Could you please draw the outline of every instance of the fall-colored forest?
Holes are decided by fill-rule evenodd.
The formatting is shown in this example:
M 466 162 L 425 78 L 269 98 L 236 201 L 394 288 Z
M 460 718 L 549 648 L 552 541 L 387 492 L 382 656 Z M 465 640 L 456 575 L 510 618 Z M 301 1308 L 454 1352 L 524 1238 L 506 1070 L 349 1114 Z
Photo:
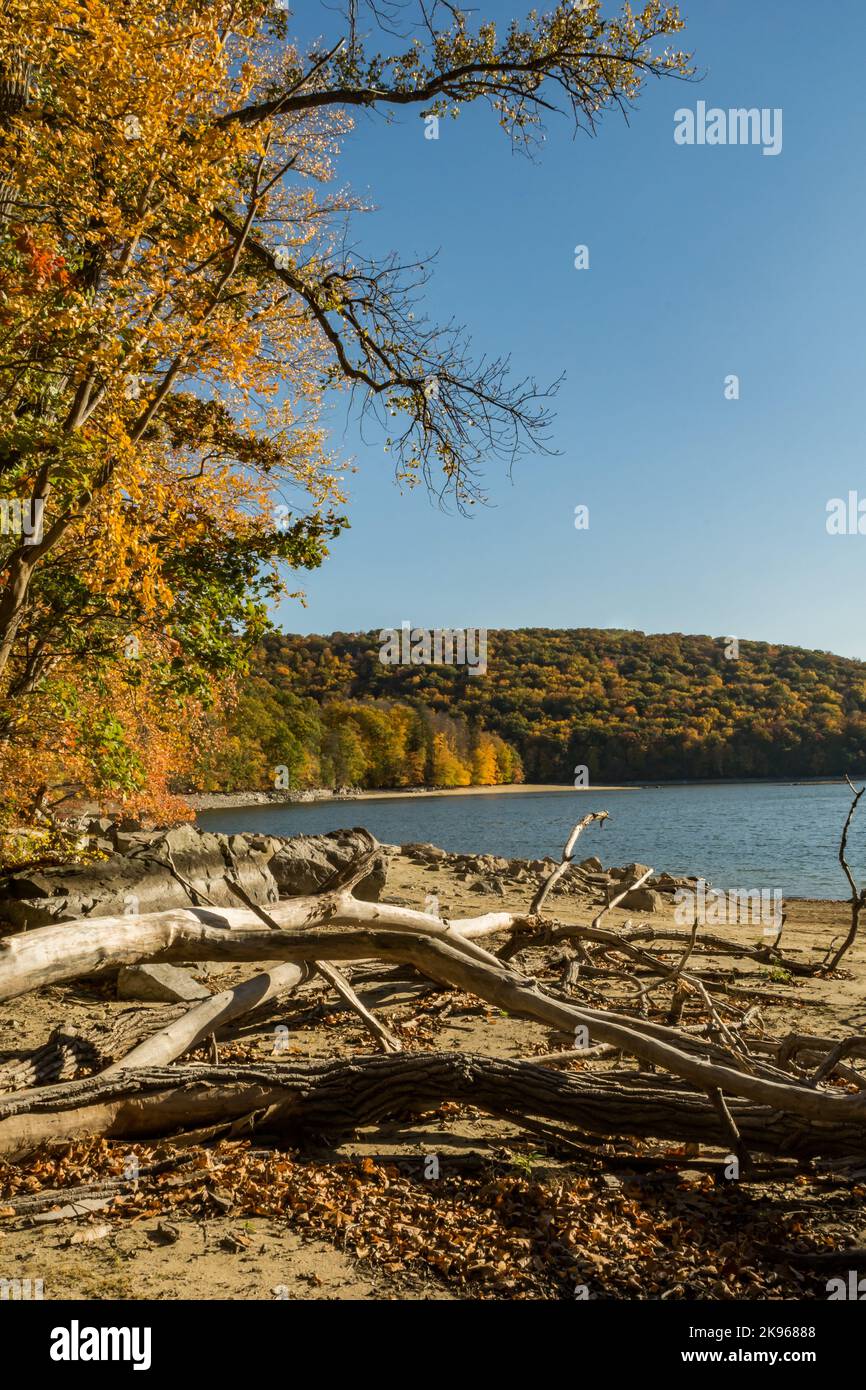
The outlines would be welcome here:
M 576 766 L 587 766 L 591 783 L 608 780 L 837 775 L 866 766 L 866 664 L 827 653 L 742 640 L 733 659 L 729 639 L 613 630 L 536 628 L 488 633 L 488 673 L 471 676 L 464 666 L 382 665 L 378 632 L 321 636 L 267 635 L 259 654 L 255 678 L 245 685 L 224 751 L 210 756 L 204 771 L 208 787 L 260 786 L 271 783 L 275 765 L 287 767 L 290 785 L 400 786 L 422 783 L 572 782 Z
M 321 703 L 310 694 L 297 694 L 291 679 L 260 673 L 246 683 L 226 731 L 208 745 L 196 771 L 197 787 L 207 790 L 285 789 L 347 786 L 372 788 L 432 785 L 448 787 L 510 783 L 524 780 L 518 753 L 495 733 L 483 730 L 476 722 L 413 702 L 388 699 L 331 699 Z

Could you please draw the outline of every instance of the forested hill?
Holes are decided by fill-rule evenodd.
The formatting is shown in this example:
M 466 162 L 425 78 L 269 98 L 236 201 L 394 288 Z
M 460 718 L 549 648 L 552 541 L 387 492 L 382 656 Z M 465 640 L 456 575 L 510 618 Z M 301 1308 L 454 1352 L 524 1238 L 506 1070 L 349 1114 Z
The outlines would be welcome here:
M 827 653 L 741 640 L 738 659 L 726 657 L 727 639 L 614 630 L 540 628 L 489 632 L 486 675 L 469 674 L 465 667 L 384 665 L 379 659 L 379 632 L 309 637 L 275 634 L 266 639 L 263 672 L 275 686 L 288 682 L 296 693 L 319 701 L 389 699 L 451 714 L 460 713 L 518 748 L 527 781 L 572 781 L 575 765 L 586 764 L 592 781 L 606 779 L 838 774 L 866 767 L 866 664 Z

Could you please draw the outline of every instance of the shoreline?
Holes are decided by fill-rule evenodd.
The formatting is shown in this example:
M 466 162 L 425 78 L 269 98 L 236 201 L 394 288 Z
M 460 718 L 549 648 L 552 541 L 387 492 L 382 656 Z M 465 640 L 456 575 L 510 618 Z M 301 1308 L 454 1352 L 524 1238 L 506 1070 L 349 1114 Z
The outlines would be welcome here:
M 318 789 L 306 792 L 279 794 L 267 792 L 193 793 L 184 795 L 183 799 L 196 811 L 238 808 L 246 806 L 296 806 L 335 802 L 346 803 L 386 799 L 418 799 L 499 794 L 535 794 L 626 791 L 640 790 L 641 786 L 603 785 L 576 788 L 560 784 L 521 784 L 513 783 L 488 786 L 467 786 L 450 788 L 376 789 L 340 792 Z
M 192 793 L 179 795 L 195 812 L 261 806 L 299 806 L 326 803 L 344 803 L 391 799 L 416 799 L 460 797 L 484 795 L 526 795 L 559 793 L 580 794 L 672 789 L 692 787 L 706 788 L 740 786 L 800 786 L 845 785 L 842 776 L 793 779 L 711 779 L 699 781 L 648 782 L 625 784 L 599 784 L 577 787 L 565 784 L 531 784 L 517 783 L 482 786 L 475 785 L 447 788 L 432 787 L 358 790 L 334 790 L 321 788 L 282 793 L 263 791 Z

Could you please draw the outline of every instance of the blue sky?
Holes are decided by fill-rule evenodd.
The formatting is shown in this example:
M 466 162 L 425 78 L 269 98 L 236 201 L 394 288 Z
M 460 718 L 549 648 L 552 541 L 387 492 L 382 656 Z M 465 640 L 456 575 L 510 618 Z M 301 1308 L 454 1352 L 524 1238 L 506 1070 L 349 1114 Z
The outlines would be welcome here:
M 484 474 L 490 505 L 467 518 L 441 513 L 422 490 L 399 490 L 379 436 L 337 416 L 332 443 L 354 459 L 358 472 L 348 477 L 350 523 L 321 571 L 299 577 L 309 606 L 286 600 L 277 617 L 286 631 L 321 632 L 398 626 L 615 627 L 728 635 L 826 649 L 866 659 L 866 631 L 861 590 L 866 564 L 866 536 L 826 534 L 827 500 L 866 489 L 863 395 L 866 189 L 862 154 L 863 114 L 859 56 L 866 30 L 863 0 L 833 0 L 832 21 L 803 0 L 693 0 L 682 7 L 703 81 L 650 83 L 628 125 L 610 111 L 594 141 L 553 117 L 535 164 L 515 154 L 486 111 L 470 109 L 427 141 L 419 117 L 400 112 L 392 124 L 362 116 L 346 144 L 339 174 L 377 207 L 356 224 L 357 239 L 369 252 L 438 253 L 426 302 L 432 317 L 465 321 L 478 352 L 512 351 L 515 376 L 566 377 L 555 402 L 554 457 L 527 457 L 510 478 L 494 460 Z M 769 158 L 756 146 L 679 146 L 674 141 L 674 112 L 702 101 L 712 106 L 783 109 L 783 151 Z M 524 10 L 502 0 L 479 0 L 483 13 L 504 21 Z M 589 245 L 590 270 L 573 269 L 575 245 Z M 590 507 L 589 530 L 574 529 L 574 507 Z M 727 375 L 740 377 L 740 400 L 724 399 Z

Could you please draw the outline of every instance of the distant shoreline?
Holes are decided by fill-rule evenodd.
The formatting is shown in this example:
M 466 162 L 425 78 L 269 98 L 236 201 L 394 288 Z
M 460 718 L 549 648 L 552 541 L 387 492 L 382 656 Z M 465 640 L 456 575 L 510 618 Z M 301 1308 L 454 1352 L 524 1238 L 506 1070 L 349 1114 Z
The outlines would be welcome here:
M 491 786 L 468 786 L 449 788 L 378 789 L 344 792 L 319 789 L 309 792 L 278 794 L 263 792 L 208 793 L 187 794 L 183 799 L 196 811 L 249 806 L 295 806 L 337 802 L 343 803 L 384 799 L 418 799 L 493 794 L 517 794 L 562 793 L 584 791 L 636 790 L 638 787 L 604 786 L 576 789 L 570 786 L 558 784 L 500 784 Z
M 754 786 L 845 785 L 842 776 L 808 778 L 717 779 L 623 784 L 598 784 L 579 788 L 561 784 L 524 784 L 518 783 L 483 786 L 476 785 L 448 788 L 384 789 L 341 791 L 315 789 L 293 793 L 277 793 L 265 791 L 190 793 L 183 798 L 195 812 L 259 806 L 282 806 L 293 807 L 318 804 L 358 802 L 389 799 L 419 799 L 476 796 L 480 795 L 573 793 L 585 794 L 691 787 Z

